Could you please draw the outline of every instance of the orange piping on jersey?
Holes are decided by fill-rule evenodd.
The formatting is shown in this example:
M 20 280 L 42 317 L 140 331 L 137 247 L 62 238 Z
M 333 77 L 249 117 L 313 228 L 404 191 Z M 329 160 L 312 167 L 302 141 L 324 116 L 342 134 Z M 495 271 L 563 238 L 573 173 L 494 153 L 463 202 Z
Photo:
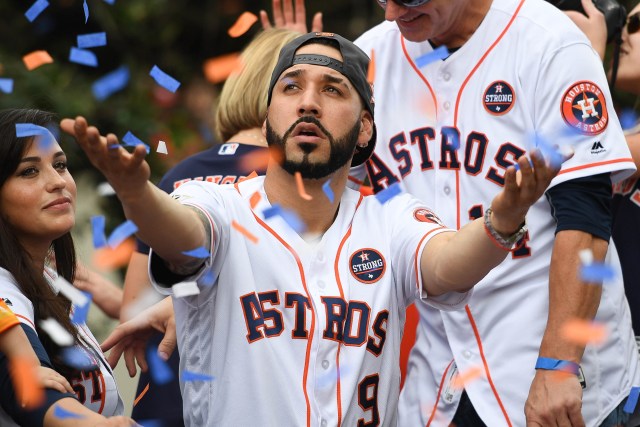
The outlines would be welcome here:
M 500 406 L 502 412 L 509 427 L 512 427 L 512 424 L 497 391 L 493 382 L 490 374 L 488 365 L 485 357 L 481 340 L 475 321 L 468 305 L 466 305 L 465 308 L 476 339 L 480 355 L 483 363 L 486 376 L 492 390 L 499 406 Z
M 437 408 L 438 404 L 441 394 L 445 379 L 447 375 L 448 371 L 454 362 L 453 359 L 448 365 L 445 370 L 442 376 L 437 394 L 436 400 L 433 407 L 431 415 L 426 425 L 426 427 L 430 426 L 434 418 L 437 411 Z
M 518 14 L 525 1 L 526 0 L 521 0 L 510 20 L 498 37 L 487 50 L 465 79 L 460 88 L 456 101 L 454 113 L 454 127 L 457 127 L 458 110 L 462 94 L 466 85 L 473 75 L 489 54 L 495 47 L 510 28 Z M 460 200 L 459 175 L 459 171 L 455 170 L 456 180 L 456 195 L 457 211 L 456 215 L 457 217 L 456 228 L 461 229 Z
M 421 269 L 419 263 L 419 258 L 418 256 L 420 248 L 424 239 L 428 237 L 432 233 L 442 229 L 446 227 L 438 227 L 428 232 L 423 236 L 419 242 L 415 251 L 414 262 L 414 266 L 416 278 L 416 285 L 419 291 L 423 291 L 419 287 L 421 282 L 420 278 Z M 423 286 L 424 289 L 424 283 Z
M 24 320 L 35 330 L 36 330 L 36 328 L 33 322 L 28 318 L 22 315 L 15 313 L 14 313 L 16 316 L 17 317 Z
M 411 66 L 420 78 L 427 86 L 429 90 L 433 100 L 435 106 L 436 118 L 436 122 L 438 117 L 438 106 L 437 99 L 433 90 L 430 84 L 424 75 L 422 74 L 409 55 L 406 49 L 404 37 L 400 36 L 401 41 L 401 45 L 405 56 Z
M 307 414 L 307 426 L 311 427 L 311 410 L 309 397 L 307 391 L 307 381 L 311 348 L 313 337 L 315 330 L 315 311 L 313 307 L 313 301 L 307 287 L 303 266 L 297 254 L 291 246 L 285 242 L 283 238 L 279 236 L 276 232 L 263 221 L 254 213 L 252 212 L 257 222 L 277 239 L 293 256 L 298 266 L 302 284 L 309 301 L 309 305 L 312 312 L 309 337 L 307 342 L 305 360 L 302 386 L 305 399 Z
M 583 169 L 600 166 L 608 164 L 629 162 L 633 163 L 633 158 L 620 158 L 622 159 L 617 159 L 599 162 L 581 165 L 575 167 L 562 170 L 558 173 L 558 175 Z
M 106 389 L 104 377 L 101 371 L 99 369 L 98 373 L 101 383 L 101 394 L 100 392 L 101 398 L 101 404 L 100 408 L 97 412 L 101 415 L 104 408 L 106 397 Z
M 353 182 L 361 186 L 365 184 L 365 182 L 358 179 L 350 175 L 348 176 L 348 180 Z
M 345 234 L 338 248 L 334 263 L 334 272 L 341 298 L 344 299 L 344 293 L 338 269 L 340 255 L 344 245 L 351 234 L 352 226 L 351 223 L 348 230 Z M 337 401 L 338 421 L 337 426 L 340 427 L 341 423 L 342 408 L 341 407 L 341 394 L 340 371 L 339 357 L 341 348 L 340 344 L 338 344 L 338 350 L 336 356 L 337 378 Z M 357 210 L 364 197 L 361 194 L 355 209 Z

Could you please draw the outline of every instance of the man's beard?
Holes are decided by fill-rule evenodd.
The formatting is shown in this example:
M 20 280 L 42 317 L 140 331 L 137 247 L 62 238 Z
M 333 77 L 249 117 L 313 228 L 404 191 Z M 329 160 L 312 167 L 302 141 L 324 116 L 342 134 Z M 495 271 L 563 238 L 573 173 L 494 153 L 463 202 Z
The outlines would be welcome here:
M 352 160 L 360 130 L 360 121 L 356 122 L 352 128 L 343 137 L 336 140 L 322 125 L 319 120 L 312 116 L 304 116 L 299 119 L 281 136 L 276 133 L 270 125 L 268 118 L 266 124 L 267 133 L 266 137 L 269 148 L 278 150 L 281 157 L 280 163 L 284 170 L 293 175 L 299 171 L 303 179 L 318 179 L 325 178 Z M 305 153 L 303 157 L 302 161 L 295 162 L 288 158 L 286 152 L 285 143 L 297 125 L 303 123 L 314 123 L 328 138 L 330 146 L 330 154 L 329 158 L 326 162 L 310 163 L 308 158 L 310 153 Z

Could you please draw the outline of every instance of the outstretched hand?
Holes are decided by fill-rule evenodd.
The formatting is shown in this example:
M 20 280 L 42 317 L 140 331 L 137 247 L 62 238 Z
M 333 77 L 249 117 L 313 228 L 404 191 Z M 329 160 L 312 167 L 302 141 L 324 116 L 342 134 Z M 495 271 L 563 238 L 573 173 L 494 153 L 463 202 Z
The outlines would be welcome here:
M 607 39 L 607 26 L 605 18 L 603 14 L 594 4 L 592 0 L 582 0 L 582 5 L 586 15 L 577 11 L 565 11 L 565 13 L 578 27 L 587 37 L 590 41 L 592 46 L 603 60 L 605 55 Z
M 303 34 L 308 33 L 306 22 L 306 12 L 304 0 L 276 0 L 272 0 L 273 15 L 276 28 L 283 28 L 299 32 Z M 322 17 L 322 12 L 317 12 L 312 19 L 311 32 L 321 32 L 323 28 Z M 263 29 L 268 29 L 272 27 L 269 17 L 266 11 L 260 10 L 260 17 Z M 294 10 L 294 1 L 295 1 L 295 13 Z
M 89 125 L 84 117 L 79 116 L 74 119 L 62 119 L 60 128 L 65 132 L 75 137 L 79 145 L 86 154 L 92 164 L 104 175 L 121 199 L 129 193 L 135 197 L 136 191 L 147 183 L 150 176 L 150 169 L 148 164 L 145 160 L 146 150 L 143 146 L 139 145 L 130 153 L 119 145 L 118 138 L 113 134 L 109 134 L 105 137 L 101 135 L 96 127 Z

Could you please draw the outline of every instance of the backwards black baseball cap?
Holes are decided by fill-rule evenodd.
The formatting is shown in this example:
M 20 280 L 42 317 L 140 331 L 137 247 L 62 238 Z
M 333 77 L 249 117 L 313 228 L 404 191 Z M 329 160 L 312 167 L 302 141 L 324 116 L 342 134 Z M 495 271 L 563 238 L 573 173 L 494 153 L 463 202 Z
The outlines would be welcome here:
M 313 32 L 298 37 L 284 46 L 280 51 L 279 58 L 272 75 L 268 93 L 268 105 L 270 105 L 273 90 L 281 74 L 289 68 L 297 64 L 309 64 L 328 67 L 347 77 L 360 96 L 367 110 L 374 118 L 374 106 L 373 89 L 367 80 L 367 75 L 369 63 L 369 57 L 353 43 L 337 34 L 324 32 Z M 342 62 L 324 55 L 310 54 L 304 54 L 296 55 L 296 50 L 305 45 L 317 43 L 322 39 L 332 41 L 328 43 L 339 50 L 343 58 Z M 365 162 L 372 155 L 376 141 L 376 130 L 374 122 L 372 136 L 366 147 L 356 147 L 351 166 L 358 166 Z

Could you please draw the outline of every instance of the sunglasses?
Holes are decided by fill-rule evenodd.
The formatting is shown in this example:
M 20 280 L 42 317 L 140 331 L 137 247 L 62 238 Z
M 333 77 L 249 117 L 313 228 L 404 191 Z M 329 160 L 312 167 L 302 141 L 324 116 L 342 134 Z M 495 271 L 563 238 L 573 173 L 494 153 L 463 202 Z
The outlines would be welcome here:
M 392 0 L 396 3 L 403 6 L 410 8 L 417 7 L 425 4 L 429 2 L 431 0 Z M 378 2 L 382 7 L 386 7 L 386 6 L 388 2 L 387 0 L 377 0 Z
M 627 22 L 627 30 L 628 34 L 632 34 L 638 32 L 640 29 L 640 12 L 636 12 L 628 17 Z

